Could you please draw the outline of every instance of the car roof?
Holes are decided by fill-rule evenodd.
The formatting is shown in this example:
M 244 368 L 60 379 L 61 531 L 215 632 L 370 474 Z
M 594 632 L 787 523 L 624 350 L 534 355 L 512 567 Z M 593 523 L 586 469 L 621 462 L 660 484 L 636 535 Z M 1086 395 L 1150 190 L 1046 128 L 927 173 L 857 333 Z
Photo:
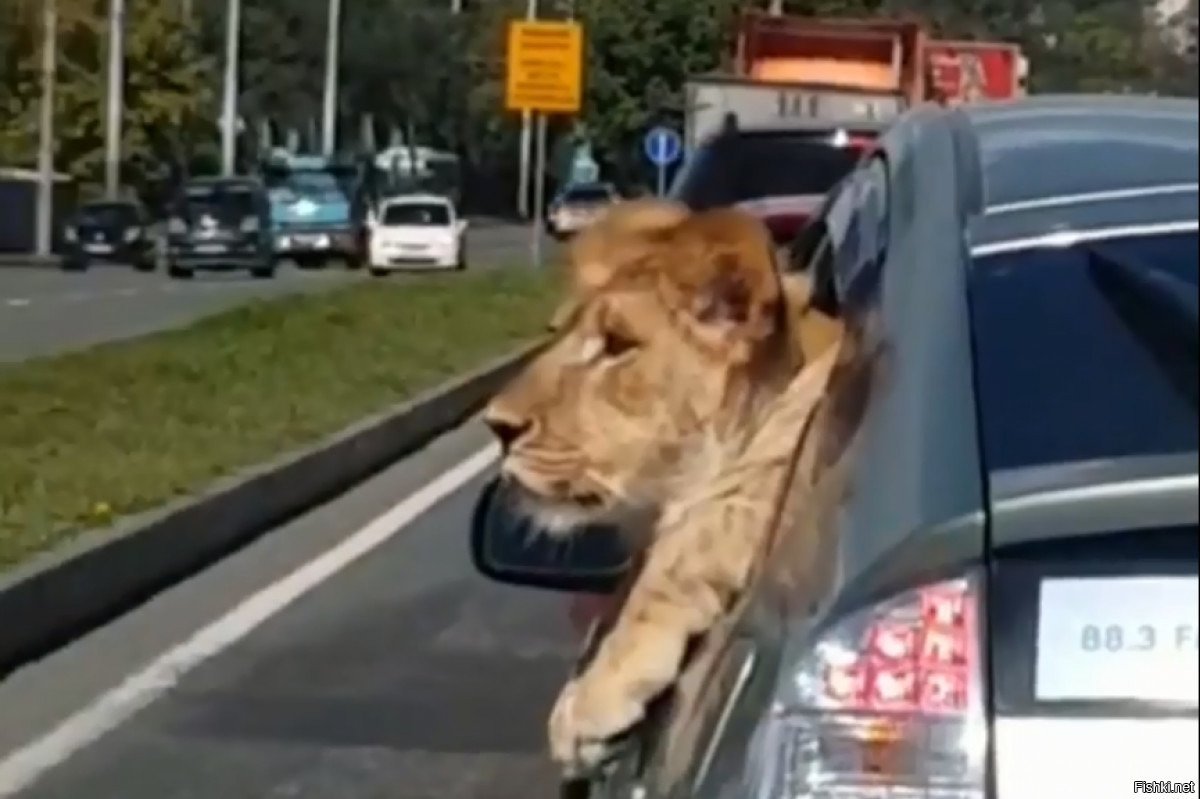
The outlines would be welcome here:
M 606 181 L 587 181 L 581 182 L 571 183 L 563 187 L 560 191 L 561 194 L 565 194 L 579 190 L 600 190 L 610 192 L 615 191 L 615 187 L 613 183 Z
M 448 196 L 432 193 L 406 193 L 386 197 L 381 203 L 382 208 L 391 205 L 420 204 L 443 204 L 453 206 L 453 202 Z
M 971 240 L 978 245 L 1038 236 L 1057 230 L 1195 218 L 1200 168 L 1198 105 L 1196 99 L 1114 95 L 1045 95 L 969 107 L 965 110 L 977 138 L 984 178 L 984 216 L 972 223 Z
M 105 207 L 120 206 L 138 209 L 142 205 L 138 200 L 131 198 L 112 198 L 110 199 L 102 198 L 85 201 L 79 205 L 80 209 L 87 209 L 101 207 Z
M 212 186 L 254 189 L 263 188 L 263 184 L 258 178 L 247 177 L 200 176 L 189 178 L 183 183 L 184 187 L 195 187 L 199 188 Z

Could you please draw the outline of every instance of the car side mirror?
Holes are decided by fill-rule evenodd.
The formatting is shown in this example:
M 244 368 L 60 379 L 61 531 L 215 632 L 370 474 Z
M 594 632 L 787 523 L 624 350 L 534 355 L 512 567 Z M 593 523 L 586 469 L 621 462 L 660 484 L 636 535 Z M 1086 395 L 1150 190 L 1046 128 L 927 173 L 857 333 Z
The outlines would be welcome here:
M 608 593 L 614 591 L 631 566 L 631 555 L 618 531 L 610 527 L 595 525 L 552 537 L 523 510 L 512 485 L 496 477 L 483 488 L 474 510 L 471 533 L 471 556 L 475 568 L 486 577 L 499 582 L 569 592 Z

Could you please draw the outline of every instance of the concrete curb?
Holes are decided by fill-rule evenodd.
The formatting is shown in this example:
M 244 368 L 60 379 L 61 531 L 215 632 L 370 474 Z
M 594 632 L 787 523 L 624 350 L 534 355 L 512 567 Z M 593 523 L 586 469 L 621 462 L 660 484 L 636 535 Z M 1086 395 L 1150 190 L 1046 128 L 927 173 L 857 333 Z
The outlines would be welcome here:
M 57 254 L 46 257 L 31 254 L 20 254 L 0 253 L 0 268 L 34 268 L 38 269 L 53 268 L 59 268 L 61 260 Z
M 342 492 L 469 418 L 543 345 L 538 342 L 411 400 L 353 425 L 321 442 L 221 481 L 198 494 L 84 536 L 74 543 L 0 576 L 0 675 L 41 657 L 135 607 L 163 589 L 195 573 L 281 523 Z

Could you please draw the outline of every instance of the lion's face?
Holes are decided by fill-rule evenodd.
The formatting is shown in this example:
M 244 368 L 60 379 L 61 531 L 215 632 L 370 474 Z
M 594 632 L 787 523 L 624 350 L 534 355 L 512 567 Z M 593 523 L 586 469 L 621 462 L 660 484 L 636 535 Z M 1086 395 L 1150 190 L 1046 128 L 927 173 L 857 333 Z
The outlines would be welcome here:
M 722 434 L 736 427 L 771 356 L 781 319 L 779 284 L 767 231 L 752 217 L 729 211 L 690 214 L 660 201 L 622 205 L 581 235 L 570 252 L 576 290 L 559 316 L 555 341 L 489 404 L 484 417 L 504 445 L 503 474 L 521 485 L 540 519 L 550 530 L 565 531 L 583 522 L 618 518 L 622 511 L 653 509 L 677 481 L 698 477 L 710 447 L 720 447 Z

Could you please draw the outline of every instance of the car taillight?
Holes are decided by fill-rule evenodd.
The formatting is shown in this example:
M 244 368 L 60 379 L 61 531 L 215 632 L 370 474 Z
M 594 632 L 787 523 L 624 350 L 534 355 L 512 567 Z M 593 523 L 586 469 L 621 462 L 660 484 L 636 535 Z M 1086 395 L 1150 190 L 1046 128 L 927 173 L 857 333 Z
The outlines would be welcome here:
M 978 581 L 974 576 L 926 586 L 857 612 L 826 629 L 801 656 L 786 696 L 781 697 L 763 729 L 766 753 L 765 795 L 774 799 L 846 799 L 853 797 L 899 799 L 978 799 L 983 796 L 987 728 L 983 708 Z

